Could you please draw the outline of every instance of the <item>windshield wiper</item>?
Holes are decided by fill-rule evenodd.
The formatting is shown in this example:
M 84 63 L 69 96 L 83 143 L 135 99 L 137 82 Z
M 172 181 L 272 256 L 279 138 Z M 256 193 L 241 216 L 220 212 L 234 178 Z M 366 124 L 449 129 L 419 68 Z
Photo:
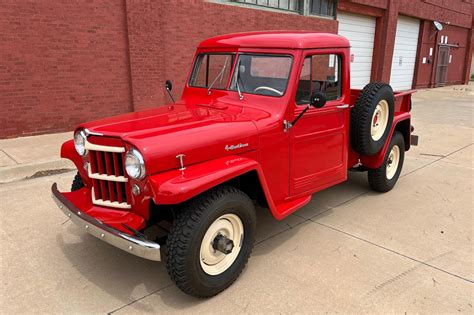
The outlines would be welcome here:
M 240 66 L 241 60 L 239 60 L 237 65 L 236 76 L 236 88 L 239 96 L 239 100 L 242 100 L 243 98 L 243 96 L 240 89 L 239 84 L 239 79 L 241 82 L 240 75 Z
M 216 77 L 212 82 L 208 88 L 208 93 L 206 94 L 210 95 L 211 94 L 211 90 L 216 81 L 220 78 L 219 84 L 220 83 L 221 83 L 223 78 L 223 74 L 224 74 L 226 69 L 229 56 L 227 56 L 224 64 L 223 67 L 219 73 Z

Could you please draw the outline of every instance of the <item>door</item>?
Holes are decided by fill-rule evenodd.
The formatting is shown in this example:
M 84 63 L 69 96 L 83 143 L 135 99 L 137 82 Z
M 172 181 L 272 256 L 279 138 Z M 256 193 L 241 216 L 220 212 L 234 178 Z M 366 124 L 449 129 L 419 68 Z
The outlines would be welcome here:
M 327 96 L 327 102 L 323 108 L 310 108 L 290 130 L 290 195 L 294 196 L 306 192 L 312 193 L 345 180 L 347 175 L 346 165 L 347 161 L 347 135 L 345 128 L 348 122 L 348 105 L 344 104 L 344 99 L 341 79 L 342 67 L 342 60 L 341 55 L 325 53 L 307 53 L 305 56 L 299 79 L 296 95 L 293 115 L 295 117 L 307 107 L 311 93 L 322 92 Z
M 361 89 L 370 82 L 372 65 L 375 28 L 376 24 L 376 20 L 374 17 L 342 12 L 338 12 L 337 18 L 339 22 L 339 27 L 338 34 L 346 37 L 350 42 L 351 46 L 350 50 L 351 56 L 351 87 Z
M 436 71 L 436 86 L 443 86 L 445 85 L 448 68 L 449 62 L 450 47 L 448 46 L 444 46 L 440 45 L 439 48 L 438 61 Z
M 418 19 L 411 18 L 403 16 L 400 16 L 397 21 L 396 35 L 391 70 L 390 84 L 394 90 L 398 91 L 403 90 L 408 90 L 412 88 L 418 43 L 419 27 L 420 23 Z

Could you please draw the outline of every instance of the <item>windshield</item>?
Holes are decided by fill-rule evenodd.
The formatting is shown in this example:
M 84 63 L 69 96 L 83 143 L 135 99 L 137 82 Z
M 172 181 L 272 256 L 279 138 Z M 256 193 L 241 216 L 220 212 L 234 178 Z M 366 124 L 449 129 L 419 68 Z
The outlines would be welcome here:
M 229 89 L 241 93 L 255 94 L 275 97 L 279 97 L 285 94 L 292 65 L 292 57 L 285 55 L 242 54 L 240 54 L 234 68 L 235 54 L 227 53 L 206 53 L 198 55 L 189 82 L 189 86 L 212 89 L 218 89 L 223 90 L 227 89 L 233 66 L 234 71 Z
M 259 55 L 245 54 L 239 56 L 234 72 L 231 84 L 230 89 L 246 93 L 270 96 L 278 97 L 284 95 L 286 90 L 292 62 L 292 58 L 289 56 L 265 55 Z

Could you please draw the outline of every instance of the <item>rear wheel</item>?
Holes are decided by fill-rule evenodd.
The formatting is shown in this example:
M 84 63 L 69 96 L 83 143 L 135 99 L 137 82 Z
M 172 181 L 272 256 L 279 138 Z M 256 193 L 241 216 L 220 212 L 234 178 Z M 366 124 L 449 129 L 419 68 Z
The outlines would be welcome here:
M 400 132 L 395 132 L 391 140 L 382 164 L 378 169 L 370 169 L 368 172 L 368 178 L 371 189 L 380 192 L 386 192 L 391 190 L 395 185 L 400 175 L 403 166 L 405 150 L 404 137 Z
M 256 224 L 256 216 L 253 204 L 247 195 L 234 187 L 226 186 L 221 186 L 204 193 L 186 204 L 176 218 L 167 240 L 167 249 L 166 266 L 171 278 L 183 292 L 199 298 L 211 297 L 223 291 L 233 283 L 246 265 L 254 244 Z

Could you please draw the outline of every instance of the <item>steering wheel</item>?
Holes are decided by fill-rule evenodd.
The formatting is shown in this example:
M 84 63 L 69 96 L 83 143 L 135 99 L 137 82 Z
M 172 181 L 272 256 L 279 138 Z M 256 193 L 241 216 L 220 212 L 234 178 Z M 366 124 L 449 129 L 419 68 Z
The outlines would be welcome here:
M 265 86 L 261 86 L 256 88 L 255 88 L 253 92 L 255 93 L 261 90 L 266 90 L 274 93 L 278 95 L 278 96 L 282 96 L 283 94 L 284 93 L 280 91 L 270 87 Z

